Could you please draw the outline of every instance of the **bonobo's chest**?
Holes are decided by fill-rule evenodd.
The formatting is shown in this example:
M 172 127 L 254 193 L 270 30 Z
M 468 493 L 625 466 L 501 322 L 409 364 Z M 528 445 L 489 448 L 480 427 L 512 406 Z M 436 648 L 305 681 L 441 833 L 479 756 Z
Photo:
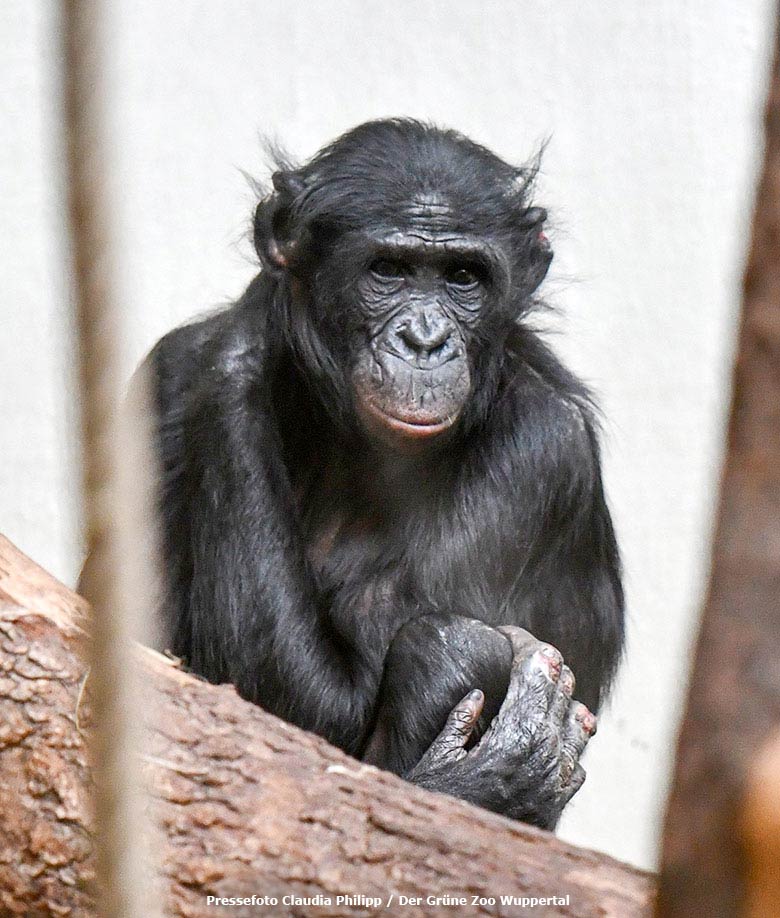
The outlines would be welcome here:
M 301 533 L 315 587 L 336 622 L 369 616 L 377 625 L 380 618 L 390 625 L 417 615 L 433 612 L 449 612 L 499 623 L 502 608 L 513 590 L 521 589 L 518 575 L 522 567 L 518 541 L 502 545 L 495 543 L 486 552 L 485 538 L 458 528 L 459 520 L 440 513 L 433 520 L 418 518 L 413 514 L 400 515 L 392 511 L 356 514 L 334 508 L 332 513 L 308 524 Z
M 406 575 L 414 577 L 414 566 L 407 561 L 400 523 L 377 512 L 356 514 L 343 509 L 334 509 L 316 520 L 309 519 L 301 531 L 306 557 L 319 592 L 332 598 L 343 592 L 353 594 L 361 589 L 368 594 L 374 594 L 379 583 L 383 584 L 382 595 L 389 601 L 395 593 L 402 569 Z
M 497 623 L 509 596 L 519 588 L 526 549 L 510 506 L 502 505 L 502 520 L 461 504 L 456 469 L 446 476 L 446 458 L 434 469 L 405 468 L 398 463 L 372 466 L 356 461 L 348 466 L 342 460 L 312 464 L 294 484 L 296 527 L 316 592 L 334 620 L 383 619 L 393 622 L 429 612 L 457 613 Z

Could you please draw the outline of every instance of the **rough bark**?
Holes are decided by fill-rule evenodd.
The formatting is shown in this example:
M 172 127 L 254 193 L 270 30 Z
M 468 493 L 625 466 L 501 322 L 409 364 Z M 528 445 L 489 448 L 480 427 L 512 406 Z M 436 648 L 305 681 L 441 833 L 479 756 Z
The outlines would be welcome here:
M 239 698 L 230 686 L 213 686 L 188 675 L 159 654 L 139 648 L 155 712 L 141 756 L 151 789 L 150 808 L 163 833 L 159 843 L 160 895 L 166 916 L 232 915 L 356 916 L 382 913 L 396 915 L 518 915 L 527 911 L 519 905 L 502 905 L 498 896 L 569 896 L 568 904 L 536 908 L 536 915 L 637 916 L 652 912 L 652 878 L 602 855 L 572 847 L 539 830 L 516 824 L 449 798 L 421 791 L 386 773 L 352 760 L 319 738 L 288 725 Z M 82 658 L 84 603 L 0 538 L 0 916 L 92 916 L 94 872 L 89 809 L 90 780 L 86 744 L 90 721 L 88 682 Z M 278 904 L 222 908 L 208 903 L 206 896 L 254 896 L 277 897 Z M 284 905 L 282 896 L 330 897 L 332 904 Z M 427 896 L 466 897 L 466 905 L 426 904 Z M 378 908 L 364 901 L 336 902 L 337 895 L 382 899 Z M 421 897 L 421 905 L 400 905 L 399 896 Z M 473 895 L 498 901 L 473 906 Z
M 719 517 L 713 553 L 713 570 L 696 653 L 688 706 L 679 741 L 676 776 L 667 816 L 658 914 L 665 916 L 706 915 L 715 918 L 739 915 L 746 896 L 747 859 L 739 830 L 745 784 L 752 758 L 780 723 L 780 68 L 775 61 L 766 118 L 766 148 L 764 170 L 758 190 L 751 251 L 746 269 L 743 311 Z

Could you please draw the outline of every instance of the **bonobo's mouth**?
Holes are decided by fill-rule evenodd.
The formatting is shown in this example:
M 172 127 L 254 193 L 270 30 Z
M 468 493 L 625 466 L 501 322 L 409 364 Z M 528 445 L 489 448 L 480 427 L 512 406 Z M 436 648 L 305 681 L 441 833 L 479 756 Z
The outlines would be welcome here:
M 360 393 L 359 398 L 359 404 L 362 414 L 368 415 L 375 425 L 377 422 L 400 436 L 411 439 L 424 439 L 436 437 L 451 428 L 459 416 L 459 412 L 442 420 L 431 418 L 422 419 L 418 417 L 403 417 L 390 413 Z
M 418 366 L 389 349 L 375 347 L 364 351 L 354 371 L 352 380 L 358 415 L 367 433 L 389 446 L 398 445 L 403 449 L 439 439 L 451 429 L 463 412 L 470 389 L 469 367 L 462 352 L 431 368 Z

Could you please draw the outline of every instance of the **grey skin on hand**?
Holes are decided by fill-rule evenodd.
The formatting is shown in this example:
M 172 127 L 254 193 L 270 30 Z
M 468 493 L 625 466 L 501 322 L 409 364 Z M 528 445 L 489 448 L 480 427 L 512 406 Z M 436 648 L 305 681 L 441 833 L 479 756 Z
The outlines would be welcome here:
M 536 639 L 524 629 L 508 626 L 497 629 L 511 642 L 513 657 L 509 687 L 501 708 L 484 735 L 472 749 L 466 748 L 483 706 L 484 696 L 479 688 L 469 692 L 451 712 L 442 731 L 417 764 L 405 777 L 413 783 L 431 790 L 449 793 L 490 810 L 548 829 L 554 828 L 564 807 L 584 782 L 585 774 L 579 760 L 590 738 L 596 731 L 596 719 L 587 707 L 574 699 L 575 677 L 557 649 Z

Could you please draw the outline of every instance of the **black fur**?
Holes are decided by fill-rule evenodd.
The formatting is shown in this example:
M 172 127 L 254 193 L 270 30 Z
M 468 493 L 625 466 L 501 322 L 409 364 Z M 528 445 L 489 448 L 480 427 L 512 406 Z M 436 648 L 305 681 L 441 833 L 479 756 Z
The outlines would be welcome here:
M 530 205 L 534 169 L 516 169 L 457 133 L 401 119 L 368 123 L 341 137 L 298 170 L 281 162 L 271 193 L 257 206 L 253 234 L 263 268 L 236 305 L 164 336 L 148 358 L 154 371 L 163 475 L 161 500 L 168 582 L 164 610 L 168 647 L 208 680 L 233 682 L 244 697 L 357 755 L 405 774 L 434 739 L 448 712 L 470 688 L 484 688 L 496 711 L 508 685 L 512 648 L 493 628 L 517 624 L 558 648 L 577 677 L 578 698 L 596 711 L 613 676 L 623 642 L 623 615 L 618 553 L 601 483 L 597 439 L 590 397 L 526 322 L 552 253 L 541 229 L 546 212 Z M 480 300 L 474 313 L 442 307 L 466 347 L 461 377 L 448 377 L 444 399 L 469 379 L 468 393 L 453 428 L 424 448 L 401 450 L 367 433 L 356 404 L 354 365 L 378 328 L 374 301 L 358 292 L 378 239 L 410 226 L 439 229 L 440 214 L 447 233 L 479 240 Z M 446 776 L 431 785 L 515 815 L 518 810 L 448 785 Z M 520 817 L 552 825 L 558 814 L 527 815 Z M 473 633 L 474 619 L 491 626 Z

